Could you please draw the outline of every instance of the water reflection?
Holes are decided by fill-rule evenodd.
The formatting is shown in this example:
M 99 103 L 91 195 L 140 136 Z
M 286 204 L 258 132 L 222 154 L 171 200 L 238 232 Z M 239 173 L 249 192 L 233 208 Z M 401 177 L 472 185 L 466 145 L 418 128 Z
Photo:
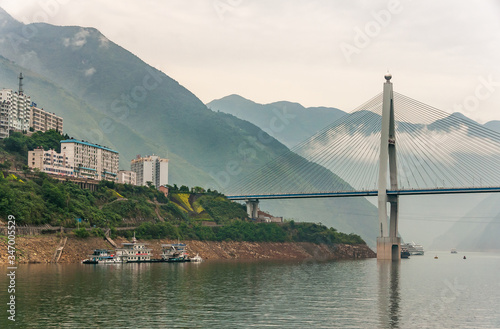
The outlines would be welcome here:
M 400 288 L 399 284 L 400 276 L 400 262 L 386 261 L 377 261 L 378 273 L 378 290 L 379 320 L 382 326 L 392 328 L 399 328 L 400 316 Z

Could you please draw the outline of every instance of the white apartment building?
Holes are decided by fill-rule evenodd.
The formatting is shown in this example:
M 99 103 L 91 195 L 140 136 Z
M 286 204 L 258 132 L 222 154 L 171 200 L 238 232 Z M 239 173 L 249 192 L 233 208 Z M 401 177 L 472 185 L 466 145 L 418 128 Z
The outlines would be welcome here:
M 81 178 L 86 178 L 96 180 L 105 180 L 116 181 L 118 173 L 119 161 L 119 154 L 115 151 L 103 146 L 73 139 L 61 141 L 61 152 L 58 153 L 53 150 L 36 149 L 28 152 L 28 166 L 31 168 L 37 168 L 46 173 L 57 174 Z
M 136 173 L 133 171 L 120 170 L 118 173 L 118 183 L 136 185 Z
M 5 101 L 0 101 L 0 139 L 3 139 L 9 137 L 9 112 L 10 104 Z
M 30 111 L 31 101 L 30 97 L 21 92 L 16 92 L 9 89 L 0 89 L 0 101 L 2 109 L 2 117 L 0 121 L 4 121 L 3 126 L 5 126 L 5 121 L 7 121 L 8 130 L 24 131 L 28 131 L 30 127 Z
M 119 156 L 118 152 L 103 146 L 73 139 L 61 141 L 61 153 L 66 155 L 70 164 L 72 164 L 76 177 L 93 179 L 98 180 L 116 180 L 118 172 L 119 162 Z
M 41 148 L 36 149 L 28 152 L 28 166 L 31 168 L 37 168 L 41 171 L 47 173 L 58 175 L 70 176 L 74 176 L 73 166 L 69 162 L 68 157 L 63 153 L 58 153 L 54 150 L 45 150 Z
M 61 132 L 63 131 L 63 118 L 58 116 L 53 113 L 48 112 L 33 105 L 30 108 L 30 127 L 34 129 L 34 131 L 38 131 L 45 132 L 52 129 Z
M 139 156 L 131 161 L 131 170 L 136 173 L 136 181 L 137 185 L 146 185 L 149 180 L 157 188 L 164 185 L 168 185 L 168 159 L 162 159 L 155 155 L 150 156 L 142 157 Z

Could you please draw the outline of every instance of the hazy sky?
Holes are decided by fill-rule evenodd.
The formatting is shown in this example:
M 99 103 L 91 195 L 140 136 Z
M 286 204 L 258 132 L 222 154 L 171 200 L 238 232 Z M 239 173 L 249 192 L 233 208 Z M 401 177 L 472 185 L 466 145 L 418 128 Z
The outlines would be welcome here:
M 495 0 L 467 1 L 448 0 L 396 1 L 269 0 L 265 1 L 247 0 L 106 0 L 0 0 L 0 5 L 17 19 L 25 23 L 42 21 L 57 25 L 76 25 L 97 28 L 107 37 L 181 83 L 205 102 L 235 93 L 260 103 L 286 100 L 298 102 L 306 106 L 330 106 L 350 111 L 382 90 L 383 77 L 388 69 L 393 75 L 394 90 L 448 112 L 459 111 L 483 123 L 490 120 L 500 120 L 500 2 Z

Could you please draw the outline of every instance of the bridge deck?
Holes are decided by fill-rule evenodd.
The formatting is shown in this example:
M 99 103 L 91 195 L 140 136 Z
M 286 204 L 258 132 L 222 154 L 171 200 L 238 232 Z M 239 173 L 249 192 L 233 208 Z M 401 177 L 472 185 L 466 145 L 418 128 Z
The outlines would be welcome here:
M 227 195 L 227 198 L 231 200 L 264 199 L 286 199 L 309 198 L 319 198 L 342 197 L 357 197 L 378 196 L 378 190 L 369 190 L 367 191 L 348 191 L 328 192 L 306 193 L 295 193 L 273 194 L 236 195 Z M 469 187 L 467 188 L 449 188 L 427 189 L 416 189 L 390 190 L 386 191 L 388 195 L 421 195 L 444 194 L 480 193 L 496 193 L 500 192 L 500 187 Z

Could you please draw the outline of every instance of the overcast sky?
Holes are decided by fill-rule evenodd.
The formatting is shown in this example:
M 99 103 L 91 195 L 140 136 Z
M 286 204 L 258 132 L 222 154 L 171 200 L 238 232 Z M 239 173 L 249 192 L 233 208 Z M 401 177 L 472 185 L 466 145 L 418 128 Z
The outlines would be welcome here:
M 76 25 L 97 28 L 107 37 L 181 83 L 205 102 L 235 93 L 260 103 L 284 100 L 298 102 L 305 106 L 330 106 L 349 111 L 380 92 L 387 69 L 393 74 L 394 90 L 450 113 L 459 111 L 482 123 L 500 118 L 500 2 L 496 0 L 466 1 L 449 0 L 397 1 L 268 0 L 264 1 L 250 0 L 106 0 L 0 0 L 0 6 L 17 19 L 25 23 L 41 21 L 57 25 Z

